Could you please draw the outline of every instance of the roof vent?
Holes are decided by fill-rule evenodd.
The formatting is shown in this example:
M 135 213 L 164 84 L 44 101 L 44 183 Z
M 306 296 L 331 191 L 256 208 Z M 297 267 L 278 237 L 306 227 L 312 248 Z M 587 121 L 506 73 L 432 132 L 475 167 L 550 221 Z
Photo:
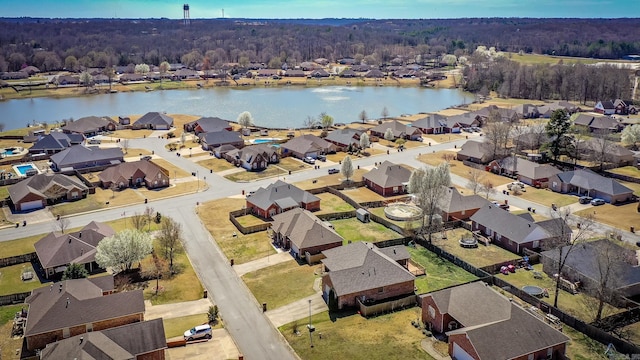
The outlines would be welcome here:
M 68 296 L 66 299 L 66 306 L 64 307 L 68 308 L 70 303 L 70 300 Z
M 80 337 L 80 344 L 82 344 L 84 339 L 83 337 Z
M 60 283 L 59 286 L 59 292 L 61 292 L 63 287 L 62 283 Z
M 531 224 L 529 222 L 528 227 L 531 227 Z

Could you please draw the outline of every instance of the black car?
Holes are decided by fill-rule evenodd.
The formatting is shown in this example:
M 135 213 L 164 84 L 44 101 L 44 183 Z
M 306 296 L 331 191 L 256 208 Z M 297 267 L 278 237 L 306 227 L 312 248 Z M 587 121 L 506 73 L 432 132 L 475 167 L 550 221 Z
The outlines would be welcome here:
M 582 204 L 588 204 L 594 199 L 591 197 L 587 196 L 583 196 L 579 198 L 579 203 Z
M 328 169 L 328 173 L 331 174 L 335 174 L 339 173 L 339 170 L 337 169 Z

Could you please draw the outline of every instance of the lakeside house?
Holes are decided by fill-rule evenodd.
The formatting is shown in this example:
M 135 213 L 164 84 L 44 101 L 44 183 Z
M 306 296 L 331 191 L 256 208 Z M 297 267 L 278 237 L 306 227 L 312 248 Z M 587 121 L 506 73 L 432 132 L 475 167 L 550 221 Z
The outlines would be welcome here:
M 21 212 L 40 209 L 44 208 L 47 204 L 51 204 L 67 200 L 78 200 L 86 197 L 89 192 L 89 188 L 81 181 L 77 177 L 60 174 L 37 174 L 8 187 L 9 196 L 16 212 Z

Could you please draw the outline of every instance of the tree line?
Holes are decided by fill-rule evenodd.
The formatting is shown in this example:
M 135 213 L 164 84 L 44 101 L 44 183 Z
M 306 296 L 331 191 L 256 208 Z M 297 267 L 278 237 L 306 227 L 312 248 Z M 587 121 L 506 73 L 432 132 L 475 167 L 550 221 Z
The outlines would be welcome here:
M 218 68 L 225 62 L 246 63 L 253 62 L 296 65 L 304 61 L 322 58 L 334 61 L 342 57 L 352 57 L 371 65 L 382 65 L 395 58 L 414 59 L 419 63 L 446 54 L 467 55 L 479 45 L 493 46 L 499 51 L 519 52 L 614 59 L 630 54 L 640 53 L 640 29 L 637 25 L 637 19 L 522 19 L 490 18 L 486 19 L 380 20 L 357 19 L 337 21 L 333 19 L 309 21 L 218 19 L 193 19 L 190 26 L 184 26 L 180 20 L 157 19 L 10 19 L 0 19 L 0 71 L 16 71 L 25 65 L 33 65 L 44 71 L 65 69 L 76 70 L 82 67 L 101 67 L 144 63 L 157 66 L 164 61 L 172 63 L 182 62 L 191 67 L 206 60 L 212 68 Z

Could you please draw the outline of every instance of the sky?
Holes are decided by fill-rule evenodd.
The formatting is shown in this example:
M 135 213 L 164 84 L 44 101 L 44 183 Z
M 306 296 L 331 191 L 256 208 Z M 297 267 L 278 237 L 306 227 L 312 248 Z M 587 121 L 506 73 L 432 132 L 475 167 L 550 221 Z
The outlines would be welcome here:
M 165 18 L 178 19 L 183 17 L 183 3 L 190 3 L 190 19 L 205 18 L 218 18 L 223 16 L 227 18 L 366 18 L 382 19 L 437 18 L 502 17 L 554 17 L 605 18 L 640 17 L 640 0 L 474 0 L 276 0 L 185 0 L 181 1 L 163 0 L 36 0 L 30 1 L 0 0 L 0 17 L 88 18 Z

